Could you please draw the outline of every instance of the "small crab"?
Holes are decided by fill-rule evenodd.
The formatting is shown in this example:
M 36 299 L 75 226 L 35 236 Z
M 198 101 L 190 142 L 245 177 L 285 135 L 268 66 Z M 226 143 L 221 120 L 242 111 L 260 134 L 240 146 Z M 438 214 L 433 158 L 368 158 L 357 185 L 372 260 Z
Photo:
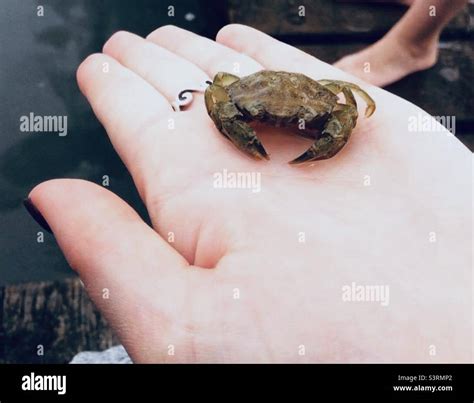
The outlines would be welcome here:
M 305 128 L 299 131 L 300 135 L 315 139 L 314 144 L 300 156 L 290 162 L 290 165 L 330 158 L 340 151 L 348 140 L 358 118 L 357 105 L 352 91 L 356 92 L 367 104 L 365 116 L 369 118 L 375 110 L 375 103 L 371 97 L 357 85 L 348 82 L 324 79 L 316 81 L 302 74 L 279 71 L 270 71 L 264 70 L 242 78 L 223 72 L 217 73 L 205 92 L 205 103 L 209 115 L 221 133 L 245 153 L 256 159 L 270 159 L 253 128 L 247 122 L 258 121 L 277 126 Z M 338 102 L 338 93 L 344 94 L 345 104 Z

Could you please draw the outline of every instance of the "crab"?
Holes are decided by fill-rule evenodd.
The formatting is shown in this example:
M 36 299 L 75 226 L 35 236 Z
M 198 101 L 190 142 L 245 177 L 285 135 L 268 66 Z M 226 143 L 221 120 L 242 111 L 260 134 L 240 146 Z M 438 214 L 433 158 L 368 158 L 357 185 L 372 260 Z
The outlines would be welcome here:
M 244 153 L 256 159 L 270 159 L 249 121 L 260 121 L 274 126 L 291 127 L 298 127 L 297 134 L 314 139 L 314 143 L 300 156 L 288 163 L 297 164 L 331 158 L 339 152 L 347 142 L 358 119 L 357 105 L 353 92 L 360 96 L 367 104 L 365 116 L 370 117 L 375 110 L 375 102 L 367 93 L 358 86 L 349 82 L 325 79 L 316 81 L 300 73 L 263 70 L 242 78 L 225 72 L 218 72 L 205 91 L 205 103 L 208 114 L 220 132 Z M 338 96 L 342 92 L 346 103 L 338 103 Z

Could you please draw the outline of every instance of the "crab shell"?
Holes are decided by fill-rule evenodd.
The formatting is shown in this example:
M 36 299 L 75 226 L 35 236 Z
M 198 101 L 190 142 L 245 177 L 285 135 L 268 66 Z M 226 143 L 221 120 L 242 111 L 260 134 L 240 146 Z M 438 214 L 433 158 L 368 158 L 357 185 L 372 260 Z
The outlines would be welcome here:
M 358 93 L 367 103 L 366 116 L 370 116 L 375 109 L 375 102 L 359 87 L 351 83 L 339 81 L 325 80 L 316 81 L 302 74 L 264 70 L 242 78 L 223 72 L 216 74 L 212 84 L 205 90 L 205 102 L 208 113 L 221 133 L 247 154 L 257 159 L 268 158 L 266 151 L 258 139 L 254 130 L 247 123 L 251 121 L 259 121 L 275 126 L 301 126 L 305 129 L 299 133 L 303 136 L 315 138 L 315 143 L 301 156 L 290 162 L 293 164 L 330 158 L 342 149 L 350 136 L 358 118 L 356 101 L 351 91 Z M 338 103 L 338 95 L 341 91 L 347 100 L 345 104 Z M 314 132 L 319 130 L 319 136 Z

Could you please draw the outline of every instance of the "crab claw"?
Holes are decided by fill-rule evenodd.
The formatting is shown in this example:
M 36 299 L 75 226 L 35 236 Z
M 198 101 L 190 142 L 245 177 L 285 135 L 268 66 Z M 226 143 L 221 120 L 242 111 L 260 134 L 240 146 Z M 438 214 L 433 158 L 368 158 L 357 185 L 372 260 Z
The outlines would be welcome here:
M 226 90 L 222 87 L 212 85 L 205 91 L 205 97 L 206 107 L 211 118 L 220 132 L 238 148 L 251 157 L 258 160 L 269 159 L 268 155 L 253 129 L 245 120 L 244 116 L 230 100 Z
M 255 141 L 247 146 L 247 149 L 252 156 L 258 159 L 263 159 L 268 160 L 270 159 L 268 154 L 263 146 L 256 136 Z
M 311 147 L 302 154 L 293 160 L 288 163 L 291 165 L 295 165 L 304 163 L 304 162 L 321 160 L 330 158 L 336 154 L 343 146 L 345 143 L 344 141 L 343 143 L 331 136 L 327 135 L 318 139 Z
M 291 165 L 296 165 L 301 164 L 305 162 L 313 160 L 313 152 L 309 150 L 308 150 L 301 154 L 300 156 L 289 162 L 287 163 Z
M 321 135 L 307 151 L 295 159 L 288 163 L 292 165 L 300 164 L 309 161 L 317 161 L 331 158 L 341 150 L 347 142 L 350 136 L 352 130 L 355 125 L 357 118 L 357 111 L 354 105 L 349 104 L 340 106 L 342 109 L 335 111 L 330 119 L 326 123 Z
M 253 158 L 260 160 L 264 159 L 268 160 L 269 157 L 265 149 L 256 135 L 255 131 L 245 121 L 237 119 L 233 119 L 231 120 L 227 120 L 221 121 L 222 131 L 234 145 L 238 147 L 242 151 Z

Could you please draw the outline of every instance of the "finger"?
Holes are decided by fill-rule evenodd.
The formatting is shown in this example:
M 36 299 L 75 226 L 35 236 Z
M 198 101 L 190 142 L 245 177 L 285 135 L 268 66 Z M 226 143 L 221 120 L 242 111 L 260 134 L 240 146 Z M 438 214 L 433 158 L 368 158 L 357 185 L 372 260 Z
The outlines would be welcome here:
M 150 142 L 149 136 L 157 134 L 156 125 L 160 122 L 166 122 L 167 118 L 173 111 L 168 101 L 148 83 L 135 73 L 121 65 L 118 61 L 107 55 L 101 54 L 94 54 L 85 59 L 78 68 L 77 77 L 79 87 L 90 103 L 96 115 L 105 128 L 114 147 L 131 173 L 140 192 L 144 189 L 142 185 L 146 165 L 142 154 L 147 148 L 142 145 Z
M 223 71 L 231 73 L 240 76 L 244 76 L 253 73 L 262 69 L 262 65 L 246 55 L 240 53 L 216 42 L 175 26 L 169 25 L 159 28 L 147 36 L 147 40 L 151 41 L 190 61 L 198 66 L 212 77 L 218 72 Z
M 210 79 L 208 75 L 196 65 L 168 50 L 138 36 L 124 31 L 121 31 L 114 34 L 105 44 L 103 50 L 105 53 L 119 61 L 120 63 L 136 73 L 148 82 L 167 98 L 170 103 L 176 100 L 180 92 L 186 89 L 194 89 L 200 86 L 205 89 L 206 81 Z M 196 105 L 203 105 L 203 102 L 195 102 L 190 104 L 190 108 Z
M 219 155 L 223 145 L 227 142 L 221 135 L 216 133 L 208 116 L 202 93 L 192 93 L 193 100 L 186 108 L 186 112 L 174 116 L 175 128 L 164 127 L 161 131 L 155 130 L 154 137 L 155 147 L 148 146 L 142 154 L 142 160 L 137 162 L 145 172 L 141 187 L 145 189 L 140 192 L 149 210 L 153 223 L 157 225 L 154 206 L 162 204 L 154 202 L 156 198 L 166 199 L 170 193 L 177 193 L 187 187 L 213 164 L 213 156 Z M 167 98 L 172 103 L 183 89 L 195 88 L 209 80 L 208 74 L 194 64 L 170 51 L 136 35 L 122 31 L 113 35 L 104 46 L 104 52 L 134 72 L 149 83 Z M 158 163 L 159 169 L 154 168 Z
M 354 77 L 294 47 L 277 40 L 262 32 L 250 27 L 238 24 L 231 24 L 222 28 L 217 34 L 216 41 L 224 46 L 231 48 L 238 52 L 248 55 L 269 70 L 282 70 L 299 72 L 307 75 L 315 79 L 331 78 L 355 82 L 363 82 Z
M 68 262 L 79 274 L 90 296 L 106 317 L 133 356 L 135 345 L 130 345 L 129 340 L 139 340 L 144 345 L 151 341 L 143 338 L 152 336 L 151 332 L 143 328 L 151 323 L 143 318 L 156 318 L 160 326 L 161 340 L 165 340 L 171 330 L 170 317 L 174 315 L 183 315 L 178 311 L 182 308 L 189 286 L 190 276 L 196 281 L 191 272 L 198 273 L 200 269 L 190 270 L 186 260 L 180 255 L 154 231 L 144 223 L 134 210 L 117 196 L 101 187 L 86 181 L 76 180 L 53 180 L 41 184 L 34 188 L 30 194 L 31 200 L 49 224 Z

